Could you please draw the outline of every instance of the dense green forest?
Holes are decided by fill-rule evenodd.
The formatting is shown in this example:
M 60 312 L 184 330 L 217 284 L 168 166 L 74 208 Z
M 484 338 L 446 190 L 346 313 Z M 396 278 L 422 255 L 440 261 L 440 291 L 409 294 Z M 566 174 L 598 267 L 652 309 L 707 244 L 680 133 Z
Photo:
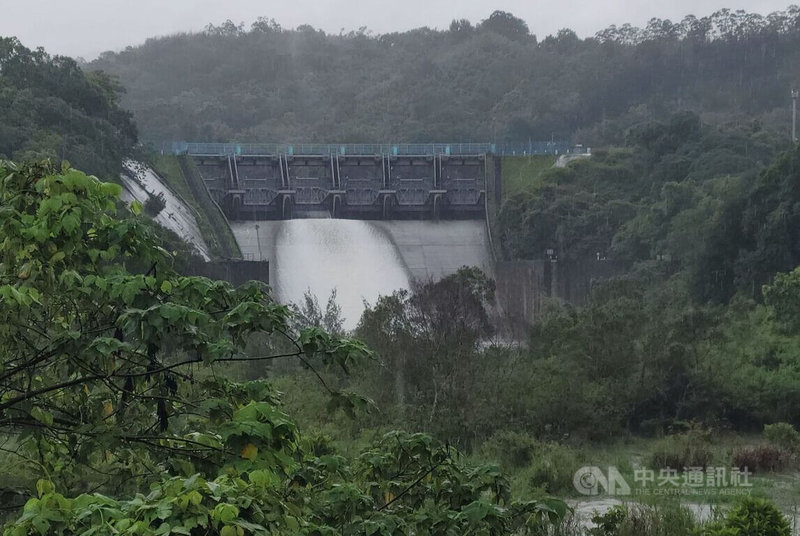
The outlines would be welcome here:
M 596 517 L 597 528 L 586 531 L 555 496 L 575 495 L 574 474 L 581 465 L 617 465 L 630 480 L 638 467 L 749 467 L 756 473 L 755 495 L 770 497 L 787 512 L 800 503 L 800 487 L 790 475 L 800 467 L 800 150 L 788 140 L 787 97 L 800 68 L 800 8 L 765 16 L 727 10 L 677 23 L 653 19 L 647 28 L 611 27 L 583 41 L 567 30 L 538 40 L 523 21 L 500 11 L 478 24 L 456 20 L 447 31 L 421 29 L 405 33 L 328 35 L 305 26 L 291 31 L 262 18 L 248 30 L 229 21 L 199 33 L 158 38 L 84 65 L 0 39 L 0 499 L 5 534 L 308 534 L 447 534 L 787 536 L 789 527 L 779 512 L 760 498 L 745 501 L 706 523 L 675 503 L 623 506 Z M 177 273 L 193 261 L 175 237 L 155 228 L 135 204 L 130 211 L 116 202 L 120 189 L 59 163 L 64 159 L 111 179 L 137 140 L 134 116 L 145 140 L 349 141 L 518 140 L 559 137 L 593 145 L 593 156 L 555 169 L 550 158 L 503 158 L 505 189 L 492 214 L 501 259 L 539 259 L 550 248 L 562 263 L 604 258 L 623 267 L 623 275 L 595 286 L 584 304 L 548 302 L 545 313 L 513 344 L 497 336 L 493 280 L 467 267 L 439 281 L 421 281 L 368 305 L 355 332 L 346 334 L 334 299 L 323 310 L 312 297 L 291 307 L 276 303 L 262 285 L 239 287 Z M 168 155 L 151 160 L 172 181 L 192 175 Z
M 526 184 L 505 196 L 497 214 L 501 253 L 507 258 L 543 258 L 546 249 L 553 249 L 561 260 L 578 261 L 601 256 L 630 267 L 650 265 L 658 259 L 665 274 L 681 272 L 687 276 L 694 298 L 700 302 L 724 303 L 738 291 L 746 291 L 751 298 L 760 295 L 759 288 L 778 272 L 792 270 L 800 261 L 800 250 L 793 231 L 797 197 L 794 187 L 796 156 L 784 155 L 772 163 L 790 144 L 782 138 L 758 128 L 719 127 L 702 124 L 698 115 L 682 111 L 662 121 L 643 122 L 628 130 L 624 145 L 595 152 L 592 158 L 577 161 L 564 168 L 544 168 L 528 174 Z M 516 165 L 512 157 L 505 163 Z
M 67 160 L 89 172 L 110 177 L 118 175 L 123 157 L 129 155 L 137 138 L 137 130 L 130 113 L 120 106 L 119 98 L 122 88 L 114 77 L 98 71 L 83 71 L 73 59 L 62 56 L 51 57 L 41 49 L 31 51 L 20 44 L 15 38 L 0 38 L 0 158 L 13 158 L 19 160 L 31 160 L 50 158 L 56 161 Z
M 128 90 L 122 101 L 133 112 L 145 140 L 159 143 L 166 140 L 307 142 L 486 141 L 568 138 L 593 146 L 622 143 L 626 128 L 643 120 L 662 119 L 674 110 L 692 110 L 709 124 L 761 124 L 765 128 L 788 136 L 790 91 L 800 76 L 800 10 L 794 7 L 765 16 L 726 9 L 702 18 L 688 16 L 679 22 L 654 19 L 643 29 L 627 25 L 600 30 L 594 38 L 581 39 L 567 29 L 539 40 L 524 22 L 508 13 L 496 12 L 478 24 L 456 19 L 446 31 L 422 28 L 406 32 L 375 35 L 366 30 L 334 36 L 307 26 L 287 30 L 271 19 L 261 18 L 248 29 L 229 21 L 199 33 L 154 38 L 118 53 L 106 52 L 89 66 L 117 75 Z

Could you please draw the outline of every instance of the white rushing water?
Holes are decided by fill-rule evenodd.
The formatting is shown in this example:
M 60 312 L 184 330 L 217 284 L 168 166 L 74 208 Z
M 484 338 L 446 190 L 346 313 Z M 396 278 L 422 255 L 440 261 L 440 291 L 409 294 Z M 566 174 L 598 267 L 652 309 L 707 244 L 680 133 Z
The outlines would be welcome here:
M 127 160 L 123 163 L 125 172 L 120 176 L 124 187 L 121 196 L 122 200 L 128 203 L 135 200 L 144 205 L 150 195 L 163 194 L 166 203 L 164 209 L 154 218 L 157 223 L 171 230 L 195 248 L 197 254 L 207 261 L 210 259 L 209 249 L 203 238 L 192 209 L 179 197 L 172 192 L 161 180 L 153 170 L 141 163 L 131 160 Z
M 317 297 L 323 306 L 333 290 L 337 290 L 337 302 L 342 309 L 346 329 L 355 328 L 364 308 L 364 300 L 374 303 L 380 295 L 387 295 L 395 290 L 409 287 L 409 278 L 396 249 L 385 234 L 363 221 L 322 219 L 300 219 L 281 222 L 249 222 L 231 224 L 246 258 L 270 260 L 270 281 L 277 298 L 284 302 L 300 303 L 308 290 Z
M 385 221 L 381 222 L 335 219 L 298 219 L 289 221 L 230 222 L 245 259 L 270 261 L 270 282 L 276 298 L 283 302 L 300 303 L 306 291 L 310 289 L 323 307 L 333 289 L 337 290 L 337 302 L 342 308 L 346 330 L 356 326 L 364 309 L 364 301 L 374 304 L 379 296 L 391 294 L 395 290 L 409 288 L 411 279 L 437 279 L 454 272 L 463 265 L 478 266 L 491 275 L 492 266 L 482 221 L 458 221 L 436 222 L 412 221 Z

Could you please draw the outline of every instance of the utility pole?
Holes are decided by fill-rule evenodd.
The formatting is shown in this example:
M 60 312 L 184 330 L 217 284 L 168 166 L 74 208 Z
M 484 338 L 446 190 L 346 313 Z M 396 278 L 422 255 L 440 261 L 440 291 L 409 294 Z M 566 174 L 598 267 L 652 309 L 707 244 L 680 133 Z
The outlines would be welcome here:
M 260 226 L 256 223 L 255 227 L 257 242 L 258 253 L 259 257 L 258 261 L 262 261 L 264 260 L 261 248 L 260 238 L 259 234 L 259 230 Z
M 792 140 L 794 144 L 798 142 L 796 126 L 797 120 L 797 99 L 800 93 L 796 88 L 791 91 L 792 101 Z

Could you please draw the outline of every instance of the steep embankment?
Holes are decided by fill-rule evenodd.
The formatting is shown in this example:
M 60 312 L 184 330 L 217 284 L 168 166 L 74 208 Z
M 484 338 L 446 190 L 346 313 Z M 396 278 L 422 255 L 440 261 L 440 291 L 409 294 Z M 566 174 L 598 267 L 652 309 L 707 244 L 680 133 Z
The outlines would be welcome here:
M 517 194 L 531 191 L 540 180 L 541 173 L 551 168 L 558 162 L 557 157 L 550 155 L 537 155 L 535 156 L 518 156 L 494 157 L 490 158 L 487 168 L 487 204 L 486 208 L 488 232 L 490 237 L 490 245 L 496 261 L 513 260 L 507 253 L 503 247 L 502 239 L 504 231 L 499 221 L 499 216 L 502 205 L 509 198 Z
M 241 252 L 224 214 L 211 198 L 202 182 L 201 178 L 195 174 L 191 162 L 182 157 L 160 155 L 152 158 L 153 166 L 164 179 L 172 190 L 179 194 L 193 210 L 201 233 L 208 246 L 211 257 L 224 259 L 241 258 Z
M 172 231 L 186 242 L 190 244 L 203 259 L 207 261 L 211 258 L 209 248 L 205 241 L 197 223 L 196 212 L 189 207 L 183 199 L 172 191 L 152 169 L 141 163 L 127 159 L 123 164 L 123 171 L 121 178 L 124 187 L 121 195 L 122 201 L 130 202 L 135 200 L 144 205 L 153 197 L 159 197 L 163 200 L 164 206 L 153 218 L 159 224 Z

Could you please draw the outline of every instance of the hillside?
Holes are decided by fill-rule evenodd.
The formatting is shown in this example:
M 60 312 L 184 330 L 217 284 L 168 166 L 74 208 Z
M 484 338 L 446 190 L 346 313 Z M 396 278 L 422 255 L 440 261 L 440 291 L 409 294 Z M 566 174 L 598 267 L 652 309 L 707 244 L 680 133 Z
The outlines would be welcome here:
M 698 113 L 705 122 L 716 124 L 748 124 L 752 122 L 785 135 L 789 132 L 790 89 L 800 76 L 800 9 L 794 8 L 765 16 L 725 9 L 703 18 L 688 16 L 678 23 L 654 18 L 644 30 L 627 25 L 600 30 L 594 38 L 580 39 L 569 29 L 539 40 L 522 20 L 498 11 L 477 25 L 464 20 L 454 21 L 448 30 L 419 29 L 376 36 L 365 30 L 334 36 L 307 26 L 287 30 L 271 20 L 260 19 L 248 29 L 229 21 L 200 33 L 154 38 L 118 53 L 106 52 L 88 67 L 116 74 L 128 91 L 122 101 L 134 114 L 146 141 L 184 139 L 203 141 L 255 140 L 363 142 L 457 140 L 519 140 L 575 137 L 576 141 L 597 146 L 623 142 L 625 128 L 644 120 L 659 119 L 680 108 Z
M 130 114 L 119 106 L 119 95 L 122 89 L 114 78 L 104 73 L 82 70 L 73 59 L 61 56 L 51 57 L 40 49 L 33 51 L 22 46 L 16 39 L 0 37 L 0 158 L 27 160 L 50 158 L 55 161 L 66 160 L 87 171 L 109 179 L 117 176 L 121 170 L 123 157 L 129 155 L 137 138 L 137 131 Z

